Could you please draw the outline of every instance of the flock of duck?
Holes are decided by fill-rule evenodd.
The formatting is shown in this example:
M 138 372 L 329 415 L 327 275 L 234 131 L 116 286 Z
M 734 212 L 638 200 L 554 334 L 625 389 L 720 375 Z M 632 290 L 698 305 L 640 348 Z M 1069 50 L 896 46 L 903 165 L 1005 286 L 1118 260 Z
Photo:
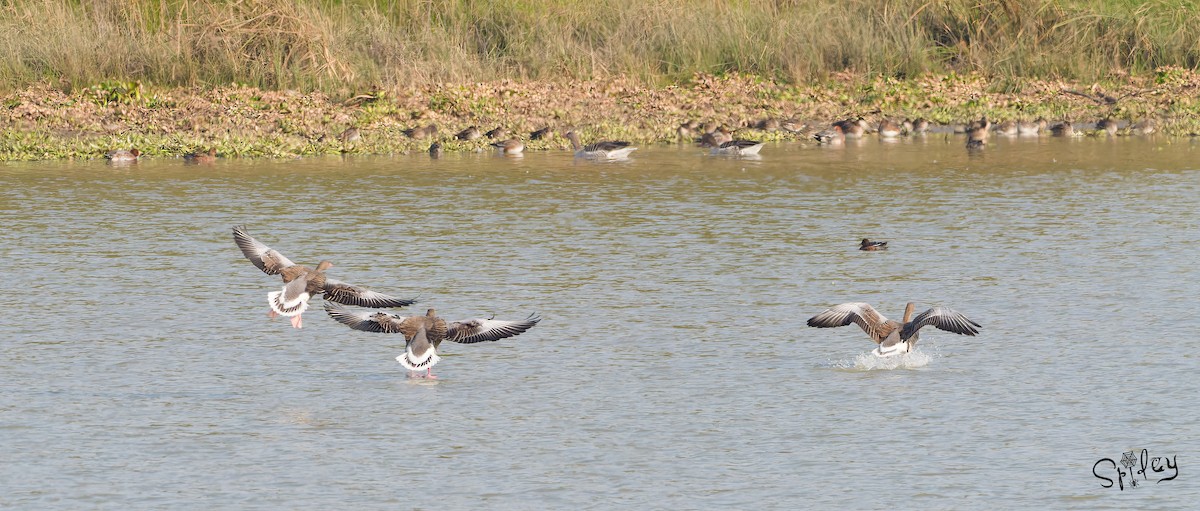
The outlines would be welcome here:
M 921 136 L 937 132 L 966 135 L 966 148 L 973 150 L 984 149 L 991 134 L 1009 137 L 1038 137 L 1045 134 L 1062 137 L 1074 137 L 1092 134 L 1114 136 L 1122 134 L 1149 135 L 1157 132 L 1158 122 L 1151 118 L 1135 122 L 1119 121 L 1107 116 L 1094 123 L 1078 123 L 1068 120 L 1051 124 L 1047 119 L 1040 117 L 1034 120 L 1010 120 L 994 123 L 986 116 L 969 123 L 942 126 L 936 125 L 923 118 L 898 120 L 884 117 L 874 125 L 864 117 L 848 118 L 824 125 L 791 120 L 766 119 L 747 127 L 760 131 L 783 131 L 803 140 L 810 140 L 824 146 L 840 146 L 847 140 L 861 139 L 870 134 L 877 134 L 881 139 L 893 140 L 908 136 Z M 693 119 L 677 127 L 678 140 L 692 142 L 709 149 L 713 155 L 756 157 L 764 144 L 760 141 L 735 137 L 732 130 L 717 123 L 701 124 Z M 571 144 L 575 157 L 594 160 L 614 160 L 627 158 L 636 148 L 628 141 L 604 140 L 583 144 L 574 129 L 562 134 Z M 487 138 L 495 141 L 488 144 L 499 154 L 509 156 L 522 155 L 526 143 L 519 138 L 510 138 L 506 130 L 499 128 L 484 132 L 477 126 L 470 126 L 453 135 L 456 140 L 471 141 Z M 105 158 L 115 164 L 129 164 L 139 160 L 142 153 L 137 149 L 119 149 L 106 153 Z M 199 164 L 213 163 L 217 158 L 216 148 L 184 154 L 184 162 Z M 437 138 L 438 128 L 435 123 L 402 131 L 409 137 L 415 139 Z M 349 127 L 337 137 L 344 147 L 350 147 L 362 138 L 359 128 Z M 529 133 L 529 140 L 544 140 L 555 136 L 554 130 L 547 126 Z M 442 140 L 434 140 L 427 150 L 431 157 L 438 158 L 443 154 Z
M 575 158 L 594 160 L 614 160 L 625 159 L 638 148 L 627 141 L 613 140 L 604 140 L 583 144 L 574 130 L 566 132 L 563 136 L 571 142 Z M 746 156 L 757 155 L 764 143 L 756 141 L 731 139 L 712 144 L 712 154 Z M 519 138 L 508 138 L 488 144 L 499 154 L 509 156 L 522 155 L 525 149 L 525 143 Z M 105 154 L 105 159 L 114 164 L 131 164 L 140 160 L 142 154 L 137 148 L 112 150 Z M 204 151 L 199 151 L 183 155 L 184 163 L 201 164 L 208 164 L 216 161 L 218 155 L 214 147 Z M 501 137 L 507 135 L 498 128 L 484 134 L 474 125 L 454 135 L 459 140 L 474 140 L 484 137 Z M 339 136 L 339 140 L 348 147 L 361 139 L 361 132 L 356 128 L 348 128 Z M 416 128 L 405 131 L 411 138 L 427 138 L 437 131 L 436 125 L 431 124 L 423 128 Z M 428 148 L 429 155 L 433 158 L 439 158 L 443 152 L 441 141 L 434 141 Z M 554 132 L 547 127 L 531 133 L 531 139 L 536 140 L 552 137 Z
M 279 252 L 251 236 L 243 225 L 233 227 L 233 238 L 243 255 L 256 267 L 268 275 L 279 275 L 284 283 L 281 289 L 267 293 L 268 317 L 287 316 L 295 329 L 303 328 L 302 317 L 312 297 L 320 295 L 325 299 L 324 309 L 331 318 L 352 329 L 369 332 L 402 335 L 405 340 L 405 352 L 395 358 L 408 371 L 410 377 L 435 378 L 431 368 L 439 362 L 438 350 L 443 340 L 467 344 L 504 339 L 521 334 L 538 324 L 542 319 L 535 313 L 520 321 L 477 318 L 446 322 L 431 308 L 422 316 L 405 316 L 389 312 L 348 309 L 345 305 L 368 308 L 402 308 L 416 303 L 415 299 L 400 298 L 329 278 L 325 272 L 334 265 L 330 260 L 322 260 L 313 268 L 295 263 Z M 826 328 L 858 324 L 877 346 L 872 352 L 879 357 L 889 357 L 911 352 L 917 343 L 919 330 L 926 325 L 961 335 L 974 336 L 981 327 L 957 311 L 944 307 L 933 307 L 913 317 L 914 303 L 908 303 L 902 321 L 889 320 L 867 303 L 851 302 L 834 306 L 810 318 L 806 323 L 812 327 Z M 887 242 L 862 239 L 859 249 L 865 251 L 887 250 Z
M 906 119 L 899 121 L 885 118 L 874 127 L 862 117 L 837 121 L 827 128 L 812 134 L 811 138 L 822 145 L 838 145 L 849 139 L 859 139 L 870 133 L 877 133 L 881 139 L 894 139 L 905 136 L 922 136 L 936 129 L 966 136 L 966 148 L 973 150 L 983 149 L 992 133 L 1008 137 L 1038 137 L 1046 134 L 1059 137 L 1076 137 L 1090 134 L 1112 136 L 1121 134 L 1140 135 L 1149 135 L 1157 132 L 1157 120 L 1147 119 L 1132 123 L 1125 123 L 1109 117 L 1103 118 L 1093 124 L 1078 124 L 1070 120 L 1066 120 L 1052 124 L 1047 119 L 1040 117 L 1034 120 L 1008 120 L 994 124 L 986 115 L 970 123 L 935 128 L 928 120 L 921 118 L 914 120 Z

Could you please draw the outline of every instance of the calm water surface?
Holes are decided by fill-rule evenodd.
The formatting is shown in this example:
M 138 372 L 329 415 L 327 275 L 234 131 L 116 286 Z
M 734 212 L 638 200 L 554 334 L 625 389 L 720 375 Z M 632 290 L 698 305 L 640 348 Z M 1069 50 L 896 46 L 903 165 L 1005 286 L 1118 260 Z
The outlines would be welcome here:
M 882 144 L 874 140 L 837 149 L 771 144 L 757 160 L 713 158 L 694 148 L 644 148 L 623 164 L 575 162 L 567 152 L 539 152 L 516 158 L 474 155 L 224 162 L 206 168 L 153 160 L 125 169 L 89 162 L 0 164 L 0 251 L 8 265 L 0 328 L 0 508 L 13 509 L 690 509 L 910 508 L 1171 509 L 1200 501 L 1200 344 L 1197 340 L 1197 241 L 1200 236 L 1200 149 L 1185 139 L 996 140 L 982 155 L 968 156 L 960 140 L 931 137 L 922 142 Z M 542 324 L 515 339 L 474 345 L 445 344 L 437 381 L 409 380 L 393 358 L 403 350 L 402 337 L 352 331 L 326 318 L 316 299 L 301 331 L 266 317 L 265 295 L 280 283 L 249 265 L 231 241 L 230 226 L 238 224 L 299 263 L 334 260 L 333 277 L 400 296 L 416 296 L 448 318 L 544 316 Z M 898 318 L 906 302 L 954 307 L 984 326 L 974 339 L 927 328 L 915 353 L 885 362 L 866 355 L 873 346 L 858 328 L 812 329 L 803 322 L 830 305 L 863 300 Z M 1178 478 L 1121 490 L 1092 475 L 1096 461 L 1140 450 L 1177 460 Z M 858 252 L 862 237 L 891 241 L 887 253 Z M 1111 464 L 1096 469 L 1115 480 Z

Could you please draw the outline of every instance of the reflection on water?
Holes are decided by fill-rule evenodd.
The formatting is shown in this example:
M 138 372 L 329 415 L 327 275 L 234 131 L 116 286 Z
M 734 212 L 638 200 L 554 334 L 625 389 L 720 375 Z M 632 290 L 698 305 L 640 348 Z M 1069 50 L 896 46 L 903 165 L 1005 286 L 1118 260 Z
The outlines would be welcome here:
M 1139 509 L 1171 508 L 1200 496 L 1200 480 L 1187 476 L 1186 459 L 1197 459 L 1194 306 L 1200 180 L 1193 143 L 1183 139 L 992 139 L 980 154 L 968 154 L 961 137 L 935 134 L 886 144 L 872 138 L 835 148 L 769 143 L 759 159 L 714 157 L 698 148 L 641 147 L 627 162 L 580 162 L 566 152 L 530 152 L 522 158 L 459 154 L 283 161 L 221 161 L 206 167 L 153 159 L 120 169 L 95 161 L 3 165 L 1 250 L 8 265 L 0 420 L 4 508 L 346 508 L 710 508 L 880 507 L 1112 509 L 1128 506 L 1089 472 L 1097 459 L 1133 449 L 1175 453 L 1183 467 L 1175 483 L 1136 489 Z M 416 295 L 447 317 L 520 317 L 538 311 L 545 321 L 521 336 L 493 343 L 442 346 L 439 381 L 408 380 L 394 358 L 404 347 L 398 337 L 354 332 L 316 314 L 299 330 L 265 317 L 265 294 L 279 284 L 246 262 L 229 237 L 235 223 L 300 264 L 333 259 L 332 277 L 400 296 Z M 973 339 L 930 329 L 913 355 L 881 361 L 864 356 L 873 346 L 859 331 L 808 329 L 804 320 L 831 305 L 860 300 L 885 310 L 948 304 L 984 326 Z M 886 252 L 857 251 L 862 237 L 890 242 Z

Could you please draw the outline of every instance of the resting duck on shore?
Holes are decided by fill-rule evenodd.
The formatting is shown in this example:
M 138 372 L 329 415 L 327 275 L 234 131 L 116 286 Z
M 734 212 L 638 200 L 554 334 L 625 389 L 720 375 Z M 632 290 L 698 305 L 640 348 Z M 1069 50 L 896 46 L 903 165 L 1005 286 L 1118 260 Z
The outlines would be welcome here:
M 1045 130 L 1048 123 L 1046 119 L 1042 117 L 1040 117 L 1033 121 L 1022 121 L 1017 123 L 1018 136 L 1036 136 L 1040 135 L 1041 131 Z
M 466 344 L 488 341 L 495 341 L 521 334 L 536 325 L 541 319 L 535 313 L 521 321 L 494 320 L 480 318 L 448 322 L 437 316 L 435 309 L 429 308 L 425 316 L 404 316 L 378 311 L 353 312 L 339 305 L 327 302 L 324 310 L 335 320 L 355 330 L 380 333 L 398 333 L 404 335 L 406 342 L 405 353 L 396 357 L 397 361 L 410 371 L 410 376 L 418 376 L 417 371 L 426 370 L 425 377 L 432 378 L 431 369 L 440 360 L 437 350 L 443 340 Z
M 566 137 L 571 141 L 576 157 L 590 159 L 620 159 L 625 158 L 633 151 L 638 148 L 632 147 L 629 142 L 621 141 L 601 141 L 586 145 L 581 145 L 578 135 L 573 131 L 568 131 Z
M 918 332 L 923 326 L 932 325 L 939 329 L 973 337 L 981 326 L 967 318 L 962 314 L 946 307 L 934 307 L 912 318 L 915 304 L 911 302 L 907 304 L 902 321 L 889 320 L 876 311 L 871 305 L 861 302 L 852 302 L 834 306 L 814 316 L 807 321 L 808 326 L 823 328 L 844 326 L 853 323 L 859 325 L 878 346 L 872 353 L 880 357 L 888 357 L 911 352 L 918 340 Z
M 905 132 L 901 125 L 890 119 L 883 119 L 878 126 L 878 133 L 881 138 L 896 138 Z
M 929 129 L 930 124 L 928 120 L 924 118 L 919 118 L 911 122 L 912 124 L 911 133 L 915 135 L 921 135 L 927 133 Z
M 1097 122 L 1096 127 L 1096 131 L 1105 133 L 1108 137 L 1116 136 L 1119 127 L 1117 121 L 1111 118 L 1106 117 Z
M 483 135 L 477 126 L 471 126 L 455 134 L 455 138 L 459 140 L 470 141 L 482 138 Z
M 862 238 L 859 250 L 866 251 L 876 251 L 887 250 L 887 246 L 888 242 L 884 241 L 872 241 L 866 238 Z
M 732 132 L 724 126 L 720 126 L 710 131 L 706 131 L 698 140 L 698 144 L 703 147 L 719 148 L 722 144 L 733 141 Z
M 711 150 L 711 154 L 718 155 L 748 156 L 757 155 L 764 145 L 763 142 L 747 140 L 735 139 L 721 144 Z
M 282 290 L 268 293 L 269 317 L 280 315 L 289 317 L 294 328 L 302 328 L 301 314 L 307 309 L 309 300 L 313 295 L 322 294 L 326 300 L 345 304 L 372 307 L 402 307 L 414 304 L 416 300 L 398 298 L 327 278 L 324 272 L 334 264 L 327 260 L 321 261 L 315 269 L 294 263 L 280 253 L 255 239 L 246 232 L 244 226 L 234 226 L 233 231 L 234 240 L 246 258 L 258 268 L 268 275 L 281 275 L 284 285 Z
M 1152 119 L 1145 119 L 1134 124 L 1130 128 L 1132 134 L 1139 135 L 1149 135 L 1154 133 L 1157 128 L 1157 121 L 1151 118 Z
M 431 123 L 423 127 L 413 128 L 403 130 L 403 133 L 410 138 L 415 139 L 421 139 L 430 138 L 436 135 L 438 131 L 438 128 L 436 124 Z
M 1072 122 L 1068 120 L 1053 126 L 1050 128 L 1052 136 L 1068 137 L 1072 137 L 1076 135 Z
M 854 139 L 861 138 L 866 132 L 869 126 L 865 118 L 861 117 L 854 119 L 847 119 L 834 123 L 834 127 L 840 127 L 845 138 Z
M 1020 133 L 1016 122 L 1012 120 L 1005 120 L 994 127 L 997 134 L 1005 136 L 1016 136 Z

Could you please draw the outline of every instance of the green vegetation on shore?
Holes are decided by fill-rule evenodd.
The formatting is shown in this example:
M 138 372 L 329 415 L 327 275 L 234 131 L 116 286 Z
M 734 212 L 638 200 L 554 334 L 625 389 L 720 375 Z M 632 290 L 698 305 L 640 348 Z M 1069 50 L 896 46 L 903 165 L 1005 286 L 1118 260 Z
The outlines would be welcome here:
M 543 2 L 528 0 L 85 0 L 11 0 L 0 6 L 0 89 L 16 89 L 47 80 L 81 88 L 112 79 L 135 79 L 161 87 L 241 84 L 271 90 L 320 90 L 338 97 L 368 90 L 507 79 L 524 80 L 604 79 L 623 75 L 644 84 L 667 85 L 701 74 L 741 73 L 784 83 L 814 83 L 843 71 L 900 78 L 929 73 L 984 74 L 1001 80 L 1044 79 L 1111 81 L 1172 65 L 1193 70 L 1200 61 L 1200 6 L 1190 0 L 926 0 L 813 2 L 793 0 L 737 0 L 726 2 L 667 0 L 618 0 Z

